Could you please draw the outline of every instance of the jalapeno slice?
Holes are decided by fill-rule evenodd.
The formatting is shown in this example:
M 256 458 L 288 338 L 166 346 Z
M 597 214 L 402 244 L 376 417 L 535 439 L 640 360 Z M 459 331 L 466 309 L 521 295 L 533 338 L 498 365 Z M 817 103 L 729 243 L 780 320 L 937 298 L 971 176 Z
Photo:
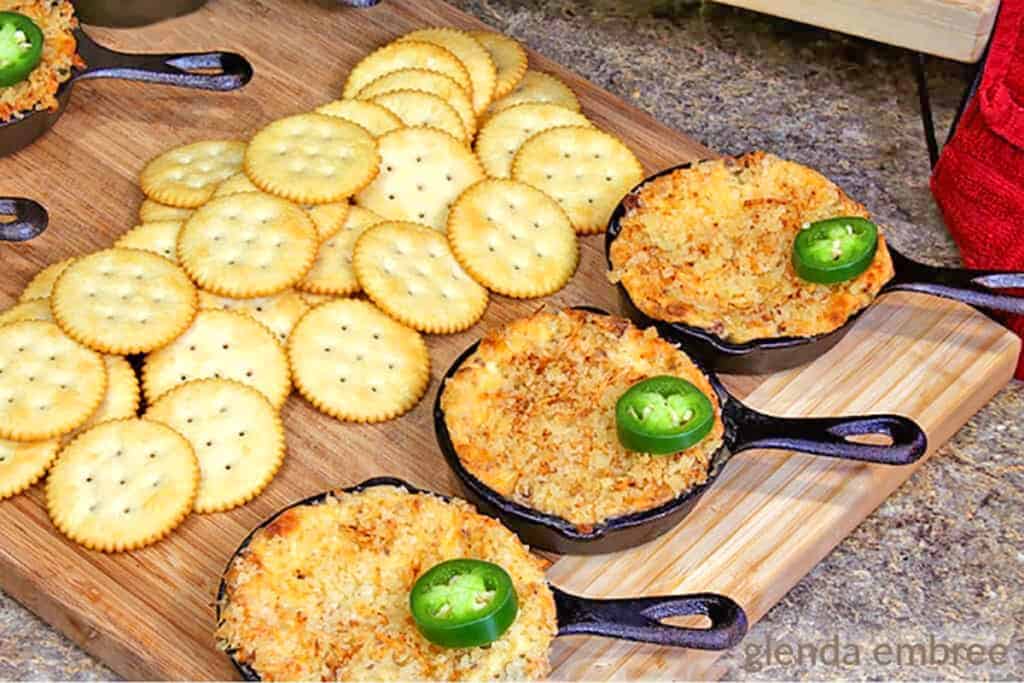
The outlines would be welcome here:
M 35 22 L 24 14 L 0 11 L 0 87 L 8 87 L 24 81 L 41 60 L 43 44 L 43 34 Z
M 714 422 L 714 410 L 710 399 L 694 385 L 685 379 L 672 376 L 656 376 L 635 384 L 620 397 L 616 405 L 616 424 L 619 441 L 628 450 L 653 454 L 666 454 L 679 452 L 701 441 L 710 432 Z
M 878 232 L 875 224 L 863 218 L 850 216 L 832 218 L 812 223 L 801 230 L 794 241 L 792 261 L 797 275 L 807 281 L 824 284 L 832 284 L 852 279 L 866 270 L 874 259 L 878 242 Z
M 417 579 L 410 594 L 410 610 L 420 633 L 431 642 L 447 648 L 466 648 L 486 645 L 498 639 L 514 623 L 518 610 L 518 598 L 510 576 L 502 567 L 489 562 L 472 559 L 453 559 L 434 566 Z

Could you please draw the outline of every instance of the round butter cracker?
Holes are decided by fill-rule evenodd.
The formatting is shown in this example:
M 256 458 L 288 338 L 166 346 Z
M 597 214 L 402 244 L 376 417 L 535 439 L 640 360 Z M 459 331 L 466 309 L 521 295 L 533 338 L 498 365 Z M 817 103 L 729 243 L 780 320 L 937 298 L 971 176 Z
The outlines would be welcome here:
M 114 247 L 121 248 L 138 249 L 155 253 L 177 264 L 176 247 L 178 233 L 182 225 L 182 221 L 155 221 L 140 224 L 124 234 L 114 243 Z
M 374 137 L 364 128 L 341 118 L 315 113 L 307 113 L 279 119 L 257 132 L 250 142 L 245 154 L 244 168 L 247 175 L 256 186 L 267 192 L 301 204 L 318 204 L 342 201 L 364 187 L 377 175 L 379 156 Z
M 497 113 L 510 107 L 526 103 L 548 103 L 563 107 L 578 112 L 582 109 L 574 92 L 564 83 L 553 75 L 528 69 L 518 84 L 505 96 L 493 102 L 488 111 L 488 116 L 492 116 Z
M 512 91 L 522 79 L 528 69 L 528 57 L 526 51 L 516 40 L 499 33 L 483 30 L 469 32 L 489 53 L 496 67 L 497 72 L 494 99 L 500 98 Z
M 495 178 L 510 178 L 513 159 L 524 142 L 537 133 L 551 128 L 563 126 L 577 126 L 592 127 L 592 123 L 582 114 L 557 105 L 541 103 L 526 103 L 507 108 L 491 117 L 481 129 L 475 143 L 475 151 L 488 175 Z
M 140 176 L 140 184 L 143 192 L 148 198 L 166 205 L 187 209 L 197 207 L 208 201 L 219 184 L 240 170 L 246 147 L 244 142 L 228 140 L 207 140 L 175 148 L 156 157 L 147 164 Z
M 537 189 L 515 181 L 491 179 L 480 182 L 465 192 L 452 207 L 448 218 L 447 236 L 456 259 L 475 280 L 494 292 L 517 298 L 546 296 L 562 288 L 575 272 L 579 257 L 579 249 L 575 232 L 569 219 L 555 201 Z
M 488 299 L 487 291 L 467 274 L 455 259 L 444 235 L 425 226 L 404 222 L 387 222 L 371 227 L 356 242 L 353 259 L 353 267 L 360 285 L 373 302 L 389 315 L 404 324 L 421 331 L 431 333 L 452 333 L 468 328 L 483 315 Z
M 37 321 L 52 322 L 53 320 L 49 299 L 46 297 L 41 299 L 33 299 L 19 303 L 3 311 L 0 311 L 0 326 L 16 322 L 27 321 Z
M 234 311 L 200 310 L 191 327 L 173 343 L 145 357 L 142 372 L 143 393 L 148 403 L 152 403 L 169 390 L 190 380 L 213 378 L 235 380 L 258 389 L 277 409 L 285 402 L 291 387 L 287 360 L 283 348 L 272 331 L 246 314 Z
M 62 261 L 51 264 L 40 271 L 32 278 L 19 297 L 19 302 L 24 302 L 36 299 L 48 299 L 52 292 L 53 285 L 62 273 L 76 258 L 69 258 Z
M 393 130 L 403 127 L 402 121 L 390 111 L 373 103 L 355 99 L 342 99 L 330 102 L 317 108 L 316 113 L 342 118 L 363 127 L 374 137 L 378 137 Z
M 39 321 L 23 321 L 0 326 L 0 438 L 21 441 L 47 440 L 69 432 L 85 422 L 100 404 L 106 391 L 107 375 L 102 356 L 72 340 L 56 324 Z
M 381 168 L 379 176 L 355 197 L 356 203 L 388 220 L 417 222 L 443 231 L 450 205 L 465 189 L 486 176 L 476 156 L 457 139 L 443 132 L 429 128 L 404 128 L 378 138 L 381 155 Z
M 282 464 L 285 453 L 285 433 L 278 412 L 259 391 L 235 381 L 220 379 L 207 379 L 187 382 L 166 393 L 147 410 L 144 418 L 165 424 L 186 438 L 191 444 L 199 463 L 201 475 L 193 510 L 200 513 L 225 511 L 244 504 L 256 497 L 267 487 Z
M 57 456 L 60 446 L 60 439 L 53 439 L 42 441 L 23 442 L 0 439 L 0 500 L 16 495 L 29 488 L 43 477 Z
M 146 197 L 141 204 L 138 213 L 140 223 L 145 223 L 161 221 L 173 221 L 182 222 L 192 214 L 193 210 L 191 209 L 170 206 L 160 203 Z
M 399 416 L 412 408 L 423 395 L 429 382 L 429 356 L 423 337 L 415 331 L 394 321 L 368 302 L 352 299 L 345 299 L 317 306 L 300 321 L 289 340 L 288 353 L 298 391 L 319 410 L 338 419 L 357 422 L 379 422 Z
M 409 40 L 430 43 L 447 49 L 459 59 L 465 67 L 470 79 L 473 105 L 476 115 L 484 112 L 493 99 L 496 85 L 497 70 L 489 52 L 467 32 L 450 28 L 428 28 L 414 31 L 404 36 L 399 40 Z
M 310 294 L 322 294 L 338 296 L 345 296 L 359 292 L 359 285 L 352 266 L 352 260 L 355 243 L 364 231 L 371 226 L 384 221 L 381 217 L 362 207 L 354 206 L 341 229 L 321 244 L 313 267 L 302 281 L 295 286 L 299 289 Z
M 104 355 L 103 359 L 107 374 L 107 388 L 103 399 L 98 408 L 93 412 L 85 423 L 62 437 L 62 443 L 67 443 L 81 433 L 102 422 L 132 418 L 136 417 L 140 403 L 140 385 L 134 369 L 125 357 L 114 355 Z
M 345 84 L 342 95 L 346 99 L 356 98 L 359 92 L 370 83 L 386 73 L 411 68 L 425 69 L 438 72 L 450 77 L 464 89 L 468 95 L 472 95 L 472 87 L 469 75 L 465 66 L 450 50 L 428 42 L 403 40 L 390 43 L 378 49 L 361 60 L 351 71 Z
M 476 130 L 476 114 L 471 100 L 464 90 L 451 78 L 440 73 L 423 69 L 405 69 L 385 74 L 364 87 L 358 94 L 359 100 L 371 100 L 379 95 L 401 90 L 417 90 L 435 95 L 446 101 L 458 114 L 467 135 L 472 138 Z
M 48 478 L 46 490 L 48 511 L 55 526 L 72 540 L 90 549 L 105 552 L 119 552 L 137 549 L 159 541 L 182 522 L 192 509 L 199 483 L 199 466 L 191 445 L 182 435 L 160 423 L 142 419 L 129 419 L 102 423 L 81 434 L 62 451 Z
M 438 129 L 464 142 L 468 141 L 466 130 L 458 113 L 442 98 L 426 92 L 406 89 L 387 92 L 373 97 L 371 101 L 388 109 L 401 119 L 406 127 L 428 127 Z
M 310 306 L 299 292 L 292 288 L 268 297 L 237 299 L 224 297 L 200 290 L 199 295 L 199 309 L 235 311 L 245 313 L 269 329 L 283 345 L 286 342 L 294 326 L 310 307 Z
M 350 205 L 346 202 L 337 202 L 324 204 L 302 206 L 312 221 L 321 240 L 338 229 L 344 220 Z M 214 194 L 214 199 L 243 193 L 262 192 L 248 177 L 243 171 L 224 181 L 217 189 Z
M 64 271 L 54 285 L 51 302 L 55 320 L 68 335 L 80 343 L 102 352 L 122 355 L 147 352 L 165 345 L 182 333 L 190 324 L 196 312 L 197 292 L 186 274 L 171 261 L 151 252 L 134 249 L 112 248 L 82 257 Z
M 203 289 L 219 295 L 238 298 L 262 297 L 290 288 L 305 275 L 312 265 L 319 242 L 315 226 L 305 211 L 286 200 L 264 193 L 242 193 L 217 198 L 202 206 L 183 226 L 178 238 L 178 258 L 187 274 Z
M 532 137 L 520 147 L 513 162 L 512 178 L 516 180 L 534 186 L 556 200 L 570 218 L 578 234 L 591 234 L 604 231 L 611 214 L 624 196 L 643 180 L 643 168 L 628 147 L 614 136 L 594 128 L 570 126 L 550 129 Z

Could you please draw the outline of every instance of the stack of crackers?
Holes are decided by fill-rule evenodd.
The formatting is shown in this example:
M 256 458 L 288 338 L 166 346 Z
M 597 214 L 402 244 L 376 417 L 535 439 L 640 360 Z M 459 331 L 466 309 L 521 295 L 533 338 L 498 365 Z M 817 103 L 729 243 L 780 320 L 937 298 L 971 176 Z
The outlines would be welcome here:
M 411 409 L 427 390 L 430 362 L 423 333 L 444 334 L 467 329 L 484 314 L 490 291 L 517 299 L 549 295 L 567 284 L 578 263 L 577 235 L 602 231 L 614 206 L 643 176 L 630 149 L 586 119 L 572 90 L 551 75 L 528 69 L 526 53 L 518 43 L 500 34 L 437 28 L 412 32 L 368 55 L 350 72 L 340 100 L 272 122 L 247 141 L 207 140 L 168 150 L 141 171 L 140 223 L 103 251 L 53 264 L 30 281 L 17 306 L 0 313 L 0 499 L 21 492 L 46 475 L 49 514 L 60 531 L 91 549 L 114 551 L 138 548 L 162 538 L 189 514 L 228 510 L 262 493 L 282 464 L 286 447 L 280 411 L 293 385 L 316 408 L 341 420 L 365 423 L 391 419 Z M 128 356 L 142 369 L 139 381 Z

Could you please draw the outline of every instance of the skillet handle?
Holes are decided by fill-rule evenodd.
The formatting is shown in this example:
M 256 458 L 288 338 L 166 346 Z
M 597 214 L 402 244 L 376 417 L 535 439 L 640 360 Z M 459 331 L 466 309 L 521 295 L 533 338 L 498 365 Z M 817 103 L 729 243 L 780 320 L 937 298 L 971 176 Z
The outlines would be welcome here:
M 48 227 L 48 214 L 45 208 L 34 200 L 23 198 L 0 198 L 0 218 L 4 219 L 0 224 L 0 241 L 18 242 L 33 239 L 42 233 Z
M 745 611 L 730 598 L 712 593 L 704 593 L 674 596 L 610 599 L 595 599 L 572 595 L 553 587 L 560 635 L 587 634 L 661 645 L 708 650 L 724 650 L 738 644 L 746 634 L 748 625 Z M 661 623 L 664 618 L 685 615 L 706 615 L 711 621 L 710 628 L 691 628 Z
M 886 291 L 912 291 L 955 300 L 977 307 L 1020 315 L 1024 314 L 1024 296 L 993 291 L 999 289 L 1024 289 L 1024 272 L 985 270 L 931 266 L 910 259 L 891 249 L 896 275 L 885 287 Z
M 920 459 L 927 452 L 927 436 L 918 424 L 907 417 L 889 414 L 826 418 L 788 418 L 765 415 L 732 399 L 727 407 L 726 414 L 736 431 L 735 444 L 730 449 L 735 453 L 750 449 L 778 449 L 795 451 L 843 459 L 891 465 L 909 465 Z M 893 441 L 888 445 L 872 445 L 850 441 L 847 437 L 860 435 L 885 435 Z
M 75 74 L 75 79 L 112 78 L 165 84 L 182 87 L 216 91 L 228 91 L 240 88 L 251 80 L 254 70 L 246 59 L 237 53 L 224 52 L 162 54 L 135 54 L 121 53 L 99 45 L 80 29 L 75 31 L 79 52 L 86 63 L 86 68 Z

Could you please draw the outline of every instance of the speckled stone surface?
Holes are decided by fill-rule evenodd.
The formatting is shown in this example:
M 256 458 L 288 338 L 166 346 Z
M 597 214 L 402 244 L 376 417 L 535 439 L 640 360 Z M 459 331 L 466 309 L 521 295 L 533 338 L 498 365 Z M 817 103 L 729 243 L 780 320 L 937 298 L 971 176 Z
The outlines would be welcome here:
M 457 0 L 454 4 L 537 49 L 716 150 L 733 153 L 761 147 L 821 169 L 882 218 L 896 247 L 935 263 L 954 264 L 958 261 L 927 188 L 928 160 L 921 134 L 909 53 L 741 10 L 680 0 Z M 726 678 L 757 680 L 798 679 L 1024 679 L 1024 383 L 1015 383 L 1004 390 L 752 629 L 743 646 L 721 659 Z M 102 679 L 114 676 L 11 600 L 0 593 L 0 679 Z M 966 66 L 932 60 L 929 74 L 940 130 L 946 130 L 964 86 Z M 1007 645 L 1005 663 L 970 664 L 961 649 L 956 662 L 937 663 L 942 650 L 938 644 Z M 900 667 L 887 663 L 884 647 L 897 651 L 915 663 Z M 792 662 L 783 652 L 803 644 L 802 662 Z M 838 644 L 839 663 L 821 645 Z M 810 646 L 829 661 L 810 662 Z

